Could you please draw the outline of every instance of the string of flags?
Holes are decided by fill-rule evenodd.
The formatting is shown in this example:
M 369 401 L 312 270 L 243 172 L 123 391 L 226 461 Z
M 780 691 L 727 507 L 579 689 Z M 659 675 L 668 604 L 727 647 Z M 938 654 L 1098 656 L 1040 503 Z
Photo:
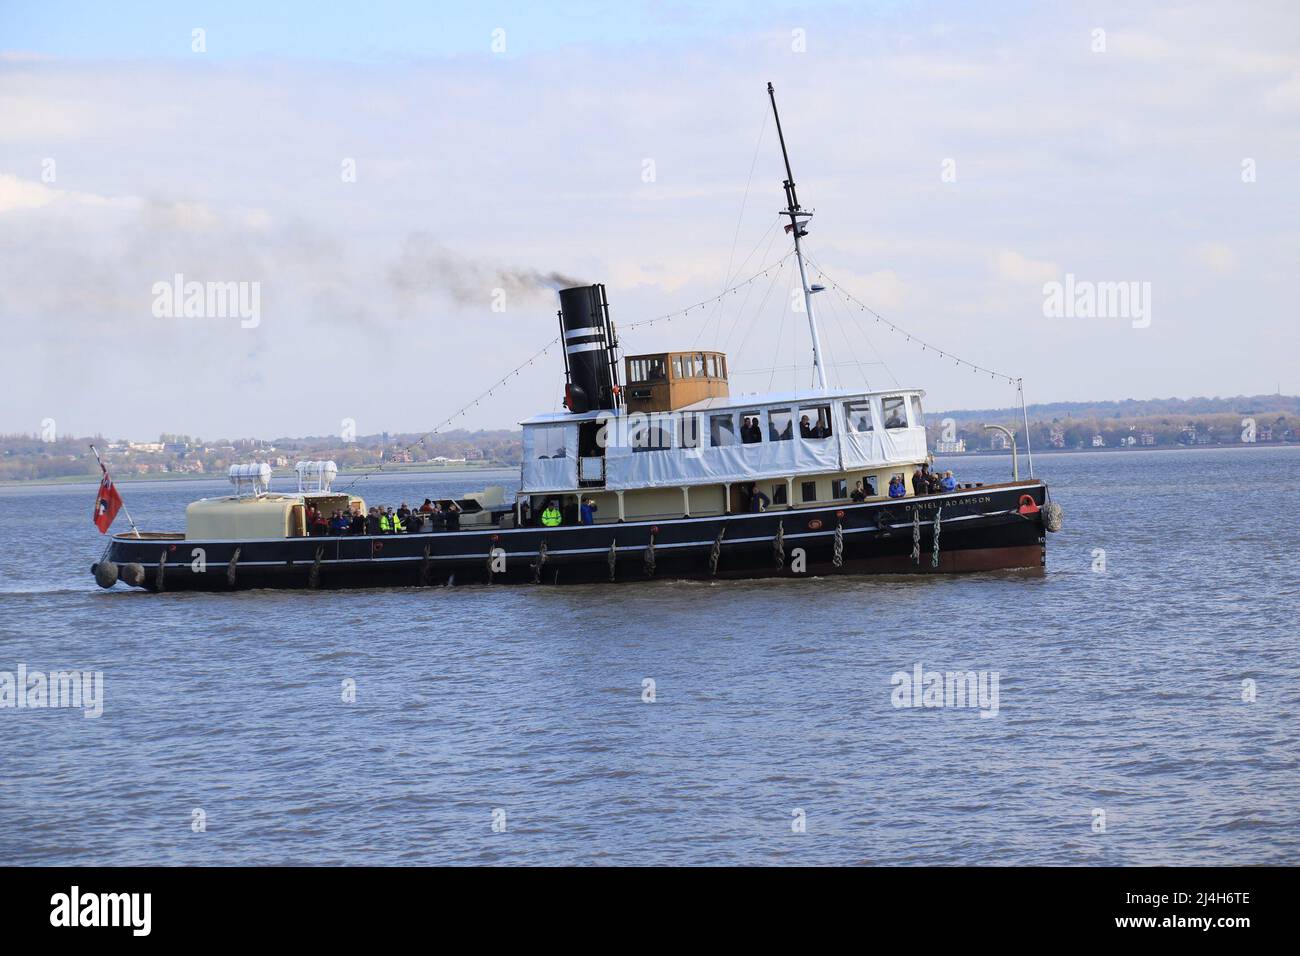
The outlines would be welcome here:
M 976 374 L 985 373 L 994 379 L 1005 379 L 1009 385 L 1020 386 L 1022 380 L 968 361 L 923 340 L 885 318 L 838 285 L 812 258 L 805 253 L 805 257 L 819 276 L 850 303 L 857 306 L 860 310 L 873 316 L 877 323 L 886 326 L 890 331 L 904 335 L 907 342 L 915 342 L 920 345 L 923 351 L 933 351 L 942 358 L 952 359 L 957 365 L 971 368 Z

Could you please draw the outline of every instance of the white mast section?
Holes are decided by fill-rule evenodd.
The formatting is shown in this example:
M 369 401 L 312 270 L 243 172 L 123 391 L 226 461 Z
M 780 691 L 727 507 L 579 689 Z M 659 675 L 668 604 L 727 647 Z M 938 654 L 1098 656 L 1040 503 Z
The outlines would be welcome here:
M 806 234 L 805 225 L 813 214 L 801 210 L 797 200 L 795 186 L 776 105 L 773 85 L 769 82 L 767 89 L 770 97 L 787 175 L 784 185 L 787 199 L 787 208 L 781 213 L 790 217 L 790 225 L 785 228 L 793 234 L 795 254 L 798 264 L 802 290 L 809 324 L 813 353 L 813 361 L 819 390 L 826 390 L 828 385 L 823 364 L 823 353 L 812 299 L 813 291 L 809 286 L 800 241 Z

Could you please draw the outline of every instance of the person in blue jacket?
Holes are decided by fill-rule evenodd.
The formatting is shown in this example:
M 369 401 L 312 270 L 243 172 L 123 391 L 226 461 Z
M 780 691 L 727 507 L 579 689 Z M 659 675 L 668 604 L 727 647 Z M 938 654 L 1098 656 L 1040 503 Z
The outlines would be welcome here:
M 957 490 L 957 483 L 951 470 L 947 470 L 944 474 L 940 482 L 940 487 L 943 492 L 952 492 Z
M 582 500 L 580 507 L 580 523 L 583 525 L 594 525 L 594 517 L 597 510 L 597 506 L 592 498 L 589 497 Z
M 898 498 L 905 497 L 907 493 L 906 485 L 901 475 L 894 475 L 890 481 L 888 492 L 890 498 Z

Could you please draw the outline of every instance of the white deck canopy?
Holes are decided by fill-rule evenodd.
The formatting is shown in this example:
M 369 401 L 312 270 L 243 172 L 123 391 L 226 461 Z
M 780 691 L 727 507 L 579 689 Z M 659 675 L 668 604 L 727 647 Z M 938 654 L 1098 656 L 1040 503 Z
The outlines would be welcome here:
M 922 389 L 899 388 L 867 392 L 823 390 L 708 399 L 675 411 L 643 414 L 603 411 L 578 415 L 559 413 L 538 416 L 523 422 L 523 492 L 547 492 L 578 488 L 579 429 L 584 422 L 601 430 L 605 450 L 604 487 L 615 490 L 721 483 L 870 468 L 923 461 L 928 453 L 921 407 Z M 759 440 L 742 440 L 743 420 L 757 419 Z M 809 428 L 806 435 L 800 424 L 806 417 Z

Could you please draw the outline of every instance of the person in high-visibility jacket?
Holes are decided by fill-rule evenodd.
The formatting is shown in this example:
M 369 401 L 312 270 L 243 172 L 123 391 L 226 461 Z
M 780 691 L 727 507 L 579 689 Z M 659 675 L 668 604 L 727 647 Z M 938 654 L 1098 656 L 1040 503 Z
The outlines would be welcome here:
M 389 513 L 381 509 L 379 516 L 379 529 L 381 534 L 389 534 L 393 532 L 392 524 Z
M 562 514 L 556 502 L 553 500 L 549 501 L 541 516 L 542 524 L 546 527 L 556 527 L 560 525 L 562 520 Z
M 388 510 L 388 516 L 390 524 L 390 529 L 392 533 L 402 533 L 404 530 L 404 525 L 399 515 L 393 512 L 391 506 Z

